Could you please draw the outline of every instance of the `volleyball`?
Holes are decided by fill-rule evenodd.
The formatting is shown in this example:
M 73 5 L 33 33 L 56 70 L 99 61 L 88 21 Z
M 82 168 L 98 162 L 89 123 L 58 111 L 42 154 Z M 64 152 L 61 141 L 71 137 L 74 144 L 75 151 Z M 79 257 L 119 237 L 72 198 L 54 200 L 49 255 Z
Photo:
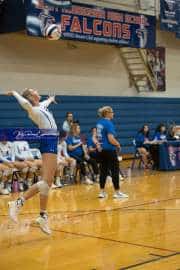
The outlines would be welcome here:
M 45 30 L 45 37 L 50 40 L 59 40 L 61 36 L 61 28 L 60 26 L 55 24 L 50 24 L 52 25 L 48 25 Z

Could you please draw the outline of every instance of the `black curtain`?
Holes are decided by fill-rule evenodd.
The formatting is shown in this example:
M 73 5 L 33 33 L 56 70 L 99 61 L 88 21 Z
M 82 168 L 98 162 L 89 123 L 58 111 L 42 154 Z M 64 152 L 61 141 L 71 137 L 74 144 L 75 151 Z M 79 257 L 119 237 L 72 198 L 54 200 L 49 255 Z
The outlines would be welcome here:
M 26 15 L 24 2 L 28 0 L 0 0 L 0 33 L 5 33 L 19 31 L 25 29 L 25 19 Z

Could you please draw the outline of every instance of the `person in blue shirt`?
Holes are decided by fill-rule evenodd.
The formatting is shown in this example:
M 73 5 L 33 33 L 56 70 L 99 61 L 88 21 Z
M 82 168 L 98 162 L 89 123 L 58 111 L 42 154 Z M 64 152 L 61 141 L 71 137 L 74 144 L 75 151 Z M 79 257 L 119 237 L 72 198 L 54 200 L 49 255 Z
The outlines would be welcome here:
M 93 183 L 88 177 L 86 171 L 85 162 L 89 163 L 92 167 L 94 173 L 94 177 L 96 180 L 98 173 L 98 167 L 96 161 L 90 157 L 89 156 L 87 152 L 87 146 L 85 141 L 81 135 L 80 137 L 80 125 L 77 123 L 73 123 L 71 130 L 71 134 L 67 137 L 66 142 L 67 143 L 68 153 L 72 158 L 76 159 L 77 164 L 79 164 L 81 172 L 84 178 L 86 184 L 93 184 Z
M 149 144 L 151 143 L 150 138 L 150 134 L 149 136 L 150 131 L 149 130 L 149 126 L 145 124 L 139 131 L 136 136 L 135 139 L 135 145 L 137 150 L 141 156 L 144 164 L 145 168 L 148 168 L 149 150 Z
M 161 123 L 157 126 L 157 127 L 155 131 L 155 133 L 153 137 L 153 140 L 158 141 L 163 141 L 167 140 L 167 137 L 166 128 L 165 124 Z
M 115 137 L 116 137 L 116 133 L 114 123 L 110 120 L 112 120 L 114 116 L 114 112 L 110 106 L 104 106 L 98 110 L 98 113 L 100 117 L 96 125 L 97 129 L 97 136 L 101 147 L 99 148 L 100 154 L 100 192 L 98 197 L 101 198 L 105 198 L 107 197 L 107 193 L 105 191 L 105 187 L 106 179 L 109 174 L 109 170 L 111 172 L 113 184 L 115 191 L 113 198 L 117 199 L 128 198 L 128 195 L 124 194 L 125 193 L 120 192 L 119 179 L 119 162 L 118 160 L 117 149 L 119 152 L 120 148 L 120 144 Z

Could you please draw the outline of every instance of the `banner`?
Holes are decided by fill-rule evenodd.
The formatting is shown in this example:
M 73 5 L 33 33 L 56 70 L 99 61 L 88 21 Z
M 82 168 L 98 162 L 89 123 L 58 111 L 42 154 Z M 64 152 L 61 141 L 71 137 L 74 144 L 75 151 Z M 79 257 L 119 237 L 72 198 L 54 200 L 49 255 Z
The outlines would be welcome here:
M 180 168 L 180 141 L 169 141 L 169 142 L 159 145 L 159 154 L 160 170 L 179 170 Z
M 176 1 L 178 0 L 161 0 L 160 3 L 160 26 L 161 30 L 172 31 L 172 32 L 176 32 L 177 23 L 176 12 Z
M 155 48 L 156 32 L 156 20 L 155 16 L 144 15 L 122 11 L 119 11 L 111 9 L 96 7 L 90 5 L 78 4 L 74 4 L 69 8 L 64 8 L 60 9 L 47 6 L 43 0 L 35 1 L 37 2 L 32 1 L 29 9 L 26 23 L 27 27 L 27 34 L 35 36 L 42 36 L 49 39 L 56 40 L 61 38 L 64 39 L 69 39 L 92 42 L 127 46 L 141 48 Z
M 11 141 L 11 142 L 15 141 L 19 141 L 38 142 L 43 140 L 47 140 L 49 137 L 51 140 L 52 136 L 59 136 L 59 132 L 57 130 L 49 129 L 28 128 L 27 128 L 0 128 L 0 142 L 3 141 Z
M 177 38 L 180 38 L 180 0 L 161 0 L 160 3 L 160 26 L 161 30 L 167 30 L 165 31 L 175 32 Z
M 165 70 L 166 66 L 165 59 L 165 48 L 163 47 L 158 47 L 154 49 L 148 49 L 147 52 L 147 61 L 151 71 L 153 75 L 154 76 L 158 91 L 166 91 L 166 74 Z

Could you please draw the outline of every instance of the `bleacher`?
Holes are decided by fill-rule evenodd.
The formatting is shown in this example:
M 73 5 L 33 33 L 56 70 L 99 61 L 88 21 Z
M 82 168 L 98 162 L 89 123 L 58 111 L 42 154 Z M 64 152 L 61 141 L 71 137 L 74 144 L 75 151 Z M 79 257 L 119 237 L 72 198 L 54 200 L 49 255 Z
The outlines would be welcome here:
M 112 106 L 115 113 L 115 117 L 114 121 L 117 129 L 117 134 L 122 146 L 122 153 L 126 154 L 133 153 L 134 149 L 132 141 L 137 132 L 138 129 L 145 123 L 149 125 L 153 134 L 156 126 L 161 122 L 168 124 L 174 122 L 180 126 L 180 98 L 149 98 L 131 97 L 85 96 L 57 96 L 58 105 L 51 105 L 50 109 L 52 110 L 57 122 L 59 130 L 60 129 L 65 118 L 66 111 L 72 111 L 74 114 L 74 118 L 79 120 L 80 122 L 82 132 L 87 134 L 91 127 L 95 126 L 97 118 L 97 109 L 102 106 L 107 105 Z M 17 127 L 32 127 L 33 125 L 31 121 L 27 117 L 25 111 L 21 109 L 15 98 L 6 96 L 0 95 L 0 128 Z

